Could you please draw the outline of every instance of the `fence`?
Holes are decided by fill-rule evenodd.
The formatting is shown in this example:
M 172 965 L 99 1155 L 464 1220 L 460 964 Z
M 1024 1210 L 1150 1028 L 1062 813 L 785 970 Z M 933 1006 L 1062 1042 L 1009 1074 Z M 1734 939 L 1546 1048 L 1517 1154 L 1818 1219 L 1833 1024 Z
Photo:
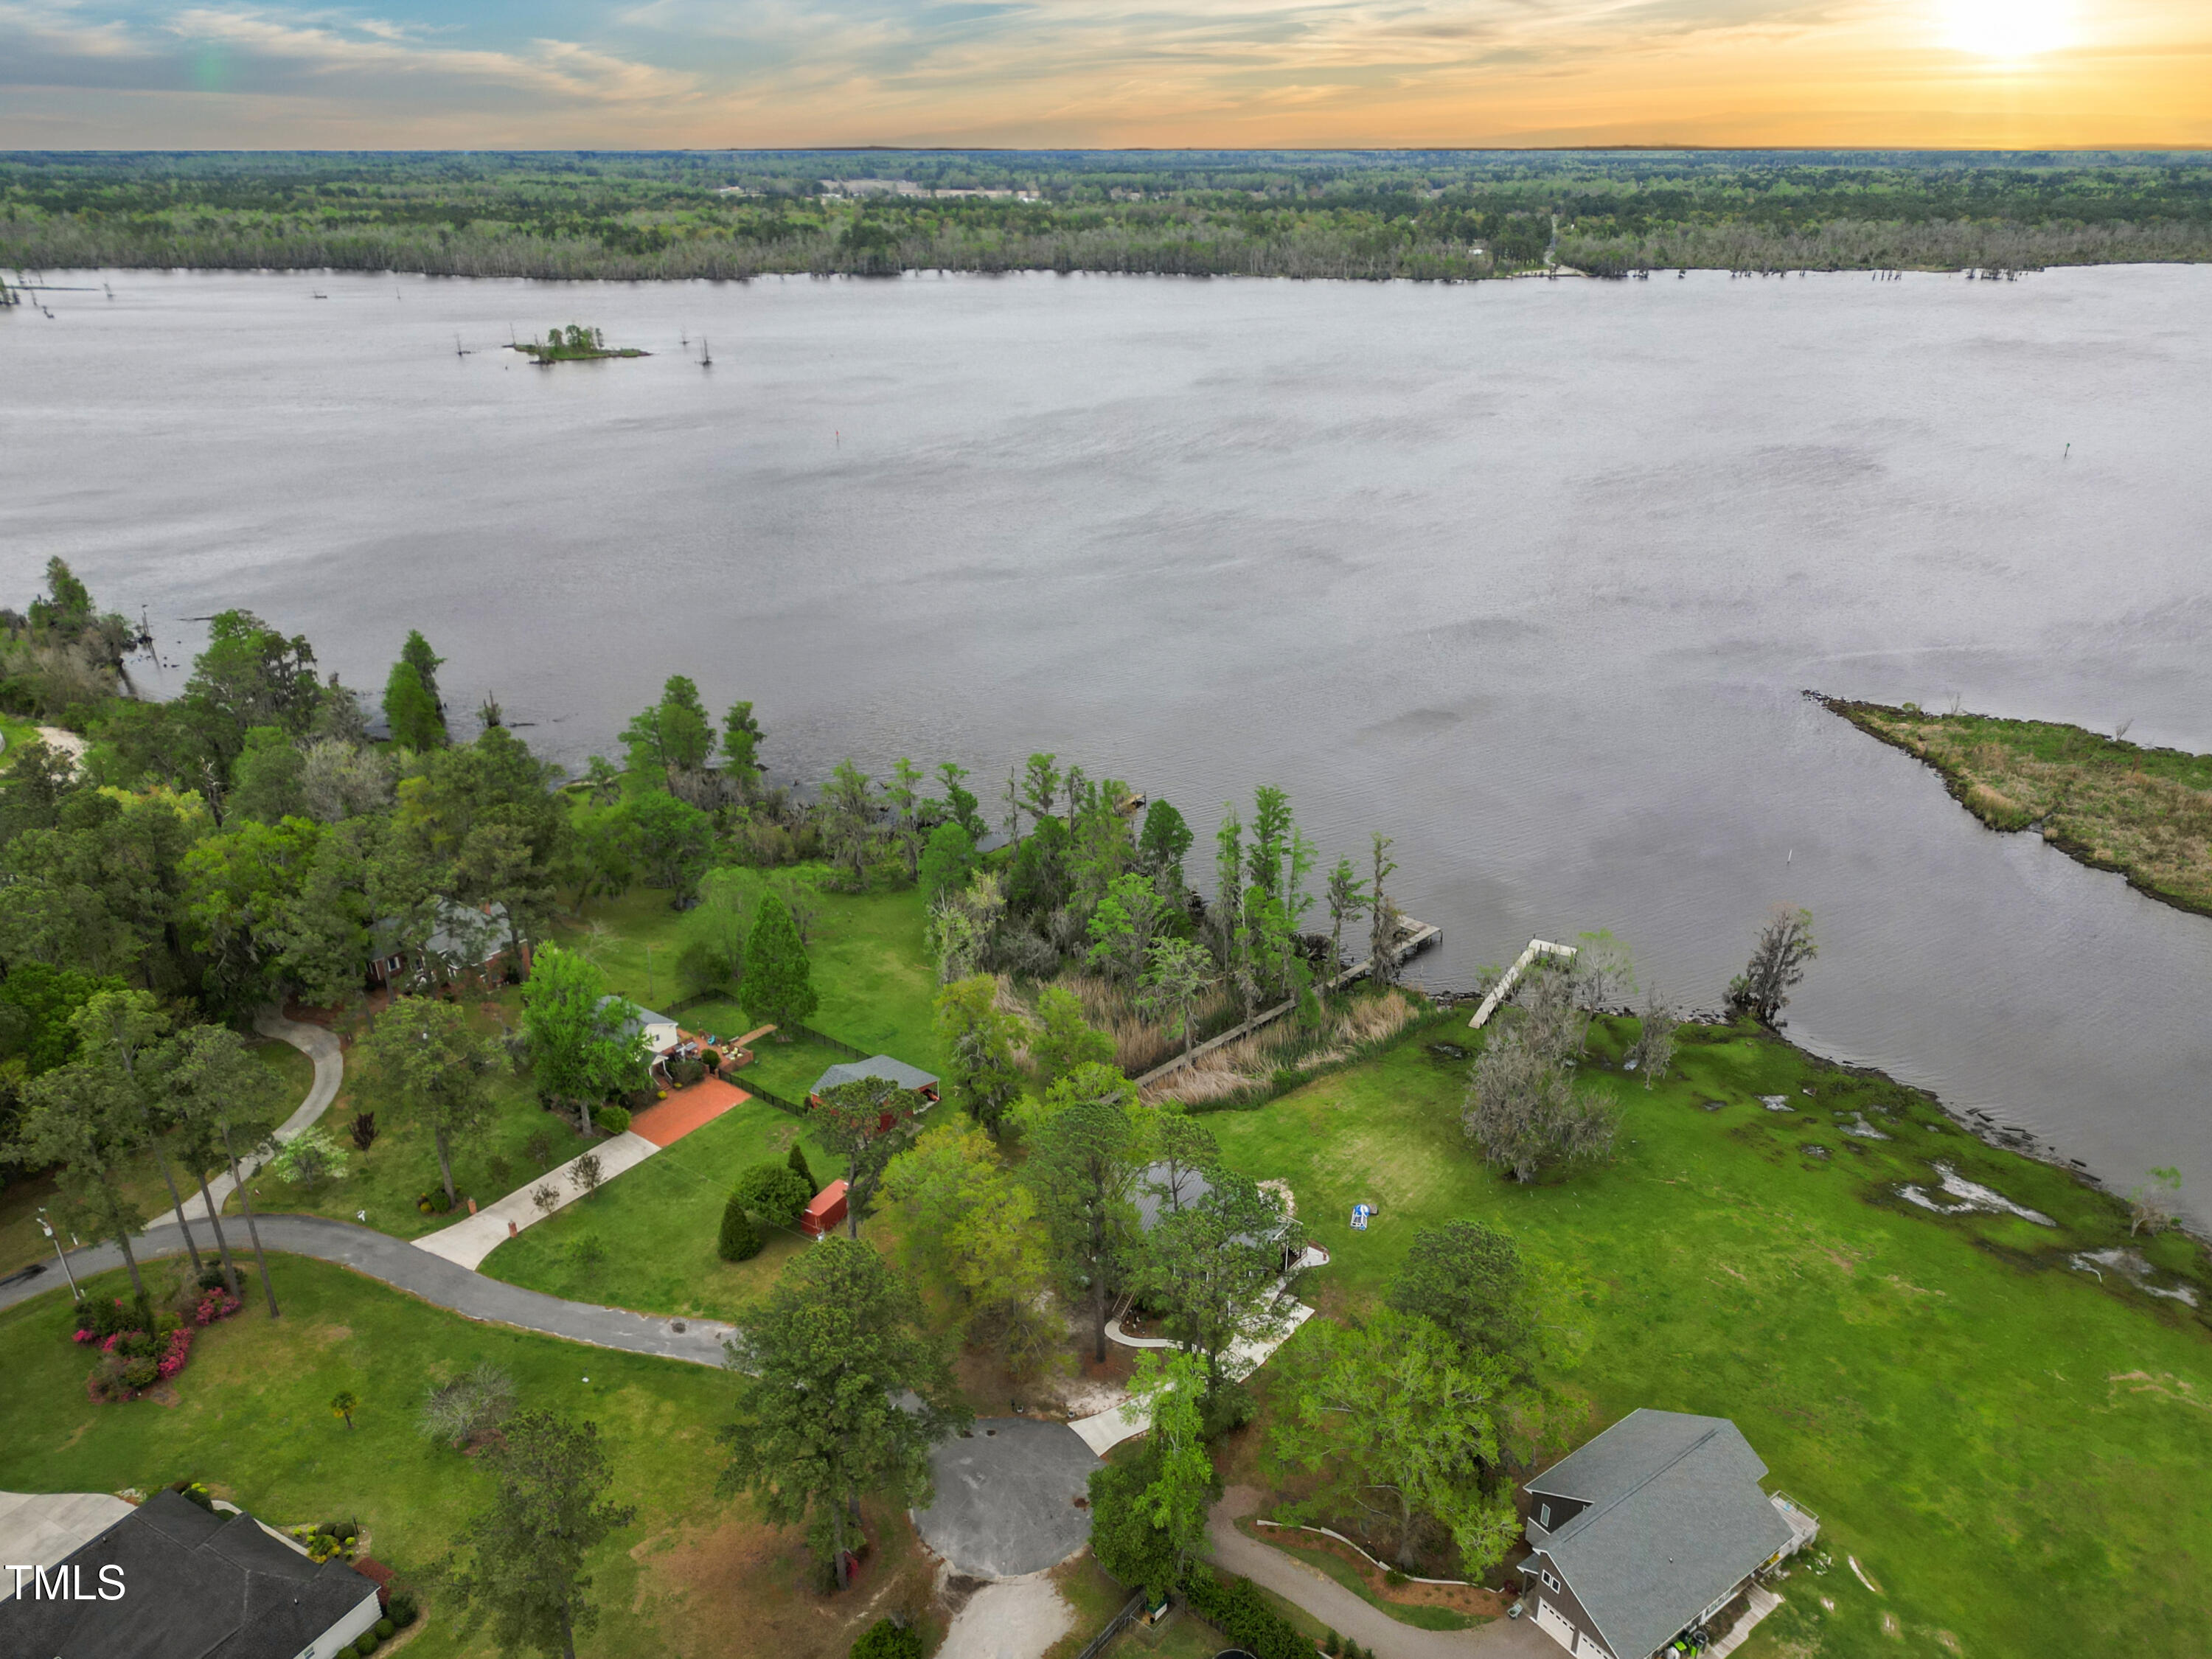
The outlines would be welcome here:
M 867 1052 L 805 1025 L 793 1021 L 787 1028 L 811 1041 L 830 1048 L 850 1060 L 863 1060 L 873 1057 Z
M 1144 1609 L 1146 1593 L 1141 1588 L 1133 1592 L 1121 1609 L 1077 1656 L 1077 1659 L 1093 1659 Z

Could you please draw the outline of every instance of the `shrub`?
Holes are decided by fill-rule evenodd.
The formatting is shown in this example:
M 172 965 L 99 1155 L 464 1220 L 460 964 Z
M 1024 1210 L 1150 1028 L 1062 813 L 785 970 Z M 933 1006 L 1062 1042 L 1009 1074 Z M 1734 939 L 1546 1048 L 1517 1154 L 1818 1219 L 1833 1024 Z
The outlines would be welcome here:
M 924 1649 L 920 1632 L 895 1624 L 890 1618 L 878 1620 L 854 1644 L 850 1651 L 850 1659 L 922 1659 Z
M 743 1193 L 734 1193 L 726 1203 L 721 1222 L 717 1249 L 720 1258 L 728 1261 L 742 1261 L 758 1255 L 764 1243 L 745 1206 Z
M 356 1654 L 365 1656 L 372 1654 L 380 1644 L 380 1638 L 373 1627 L 358 1637 L 354 1644 Z
M 418 1194 L 417 1204 L 418 1210 L 425 1213 L 446 1213 L 453 1208 L 453 1204 L 441 1188 Z
M 801 1146 L 794 1142 L 790 1150 L 787 1159 L 788 1167 L 805 1182 L 810 1198 L 820 1190 L 820 1185 L 809 1167 Z
M 395 1623 L 389 1616 L 380 1618 L 372 1628 L 380 1639 L 387 1639 L 397 1632 Z
M 704 1066 L 710 1072 L 718 1072 L 721 1064 L 722 1056 L 717 1049 L 709 1048 L 703 1050 L 700 1057 Z
M 463 1449 L 473 1438 L 495 1431 L 512 1412 L 515 1403 L 515 1386 L 512 1376 L 497 1366 L 485 1361 L 450 1382 L 429 1384 L 419 1417 L 418 1431 L 425 1437 Z
M 705 1074 L 705 1068 L 697 1058 L 686 1057 L 672 1064 L 669 1068 L 672 1079 L 680 1087 L 691 1085 L 702 1080 Z
M 386 1610 L 389 1620 L 396 1629 L 403 1630 L 410 1626 L 418 1616 L 417 1603 L 412 1592 L 399 1589 L 392 1595 Z
M 185 1479 L 181 1479 L 169 1484 L 167 1490 L 176 1492 L 209 1512 L 213 1513 L 213 1501 L 210 1490 L 205 1485 Z
M 1191 1607 L 1234 1643 L 1261 1659 L 1309 1659 L 1313 1647 L 1290 1622 L 1274 1611 L 1249 1581 L 1233 1577 L 1223 1581 L 1203 1565 L 1194 1568 L 1183 1588 Z
M 1401 1569 L 1394 1566 L 1385 1571 L 1384 1578 L 1386 1584 L 1393 1588 L 1401 1587 L 1408 1582 L 1408 1576 Z
M 630 1124 L 630 1113 L 619 1106 L 602 1105 L 593 1112 L 593 1121 L 599 1129 L 609 1134 L 619 1134 L 628 1130 Z
M 815 1194 L 806 1182 L 787 1164 L 769 1161 L 753 1165 L 740 1175 L 732 1199 L 772 1225 L 787 1226 L 793 1224 Z
M 159 1362 L 146 1356 L 125 1360 L 118 1373 L 118 1379 L 125 1387 L 134 1389 L 143 1389 L 151 1386 L 160 1379 Z

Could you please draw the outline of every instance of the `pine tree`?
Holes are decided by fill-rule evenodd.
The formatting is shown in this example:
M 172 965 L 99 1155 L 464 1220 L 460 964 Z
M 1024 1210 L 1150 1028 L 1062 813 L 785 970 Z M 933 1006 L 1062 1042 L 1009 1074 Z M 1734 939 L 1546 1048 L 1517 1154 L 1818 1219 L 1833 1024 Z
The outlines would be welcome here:
M 820 1185 L 808 1164 L 801 1146 L 794 1142 L 790 1150 L 787 1161 L 790 1168 L 806 1180 L 810 1194 L 820 1191 Z
M 747 1210 L 744 1193 L 733 1193 L 728 1200 L 722 1217 L 718 1243 L 718 1254 L 725 1261 L 742 1261 L 758 1255 L 764 1243 Z
M 434 695 L 425 686 L 416 668 L 404 659 L 392 666 L 384 694 L 383 707 L 394 743 L 420 753 L 444 746 L 447 733 Z
M 811 965 L 787 904 L 772 895 L 763 899 L 748 945 L 740 999 L 749 1018 L 781 1027 L 794 1025 L 816 1011 L 819 999 L 811 982 Z

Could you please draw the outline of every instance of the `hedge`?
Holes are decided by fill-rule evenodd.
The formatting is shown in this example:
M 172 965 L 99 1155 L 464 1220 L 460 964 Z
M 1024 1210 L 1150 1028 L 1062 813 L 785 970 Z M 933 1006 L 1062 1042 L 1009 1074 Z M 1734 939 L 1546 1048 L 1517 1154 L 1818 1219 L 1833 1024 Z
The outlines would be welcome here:
M 1232 1577 L 1223 1582 L 1203 1566 L 1194 1567 L 1182 1586 L 1190 1607 L 1237 1644 L 1261 1659 L 1312 1659 L 1315 1645 L 1268 1604 L 1256 1586 L 1248 1580 Z

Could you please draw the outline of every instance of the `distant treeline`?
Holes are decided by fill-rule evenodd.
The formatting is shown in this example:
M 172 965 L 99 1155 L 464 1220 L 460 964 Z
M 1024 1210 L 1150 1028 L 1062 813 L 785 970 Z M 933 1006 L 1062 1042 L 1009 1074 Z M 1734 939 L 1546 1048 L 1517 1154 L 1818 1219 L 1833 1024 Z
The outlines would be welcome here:
M 1563 264 L 1602 275 L 1682 266 L 1738 270 L 2024 269 L 2064 264 L 2212 260 L 2212 154 L 1662 153 L 832 152 L 550 155 L 246 154 L 0 155 L 0 264 L 26 270 L 106 266 L 409 270 L 442 275 L 613 279 L 742 278 L 765 273 L 887 275 L 912 269 L 1045 270 L 1352 278 L 1468 279 Z

